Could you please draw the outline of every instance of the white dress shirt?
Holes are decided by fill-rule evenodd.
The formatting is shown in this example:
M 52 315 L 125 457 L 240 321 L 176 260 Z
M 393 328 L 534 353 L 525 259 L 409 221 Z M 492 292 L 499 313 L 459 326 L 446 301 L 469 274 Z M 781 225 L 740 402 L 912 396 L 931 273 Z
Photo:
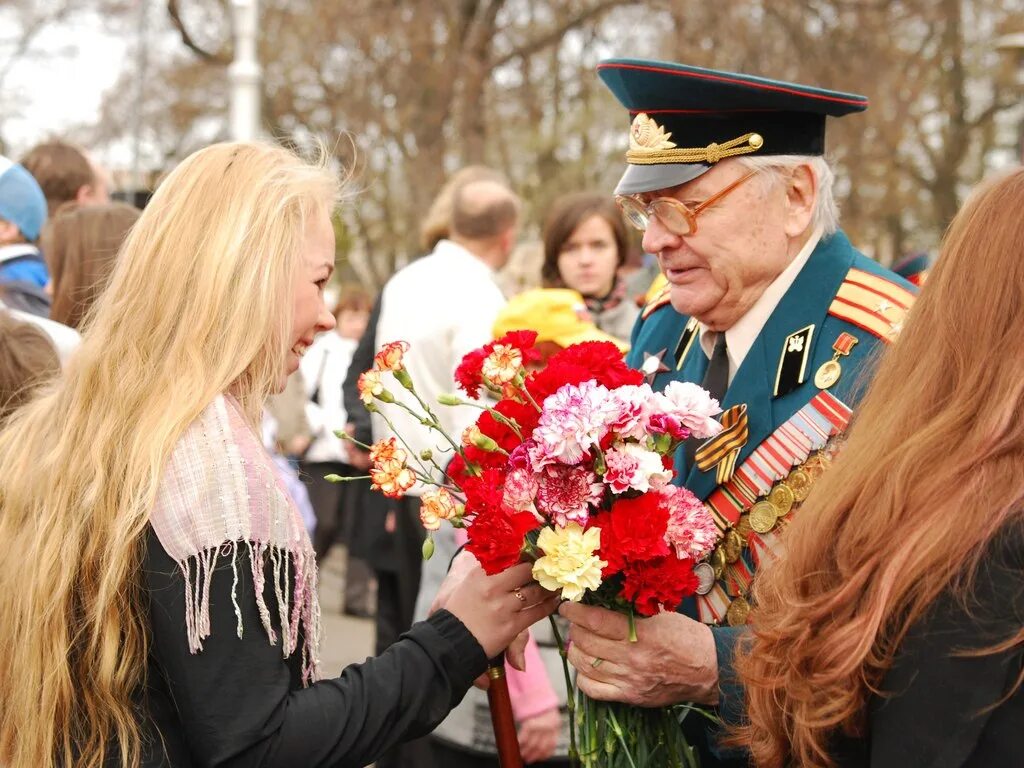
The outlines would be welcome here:
M 382 293 L 380 315 L 376 333 L 376 350 L 391 341 L 407 341 L 411 346 L 404 358 L 404 364 L 415 384 L 418 393 L 430 406 L 449 435 L 458 443 L 463 431 L 480 415 L 480 410 L 470 406 L 444 406 L 437 403 L 438 395 L 456 392 L 453 373 L 464 355 L 490 341 L 495 320 L 505 301 L 492 269 L 465 248 L 448 240 L 441 240 L 432 253 L 403 268 L 388 281 Z M 417 456 L 424 449 L 430 449 L 441 467 L 451 458 L 451 449 L 441 436 L 421 425 L 398 405 L 378 403 Z M 388 374 L 384 383 L 396 398 L 419 410 L 414 398 Z M 374 439 L 391 436 L 391 431 L 379 414 L 373 414 Z M 411 492 L 417 494 L 425 489 L 418 487 Z
M 317 393 L 317 404 L 310 400 L 306 405 L 306 416 L 314 439 L 303 458 L 310 462 L 348 462 L 347 443 L 336 437 L 333 431 L 345 428 L 348 418 L 343 402 L 342 387 L 357 344 L 356 340 L 341 337 L 334 330 L 319 335 L 303 357 L 300 366 L 307 398 Z
M 766 289 L 750 309 L 731 327 L 725 331 L 729 366 L 729 383 L 731 383 L 747 354 L 774 310 L 807 262 L 822 236 L 822 230 L 819 226 L 814 232 L 793 260 L 786 268 Z M 703 324 L 699 324 L 700 344 L 706 356 L 711 359 L 718 333 L 708 328 Z

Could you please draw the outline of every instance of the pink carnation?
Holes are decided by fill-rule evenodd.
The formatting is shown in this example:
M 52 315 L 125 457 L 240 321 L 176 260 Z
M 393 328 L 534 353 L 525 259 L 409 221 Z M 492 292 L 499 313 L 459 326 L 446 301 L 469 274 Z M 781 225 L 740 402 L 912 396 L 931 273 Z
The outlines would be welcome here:
M 665 504 L 669 510 L 669 520 L 665 535 L 666 543 L 675 550 L 676 556 L 681 559 L 686 558 L 696 561 L 703 557 L 712 550 L 720 537 L 720 533 L 708 509 L 691 491 L 681 487 L 670 486 L 661 490 Z
M 608 430 L 621 438 L 643 439 L 647 432 L 647 423 L 652 409 L 654 392 L 647 383 L 639 385 L 624 385 L 610 391 L 608 400 L 610 408 Z
M 539 489 L 539 479 L 530 469 L 513 469 L 506 477 L 504 485 L 503 502 L 507 507 L 517 512 L 527 510 L 533 505 L 534 499 Z
M 722 429 L 721 424 L 714 417 L 722 412 L 717 400 L 711 397 L 709 393 L 698 385 L 688 382 L 673 381 L 668 384 L 663 392 L 655 395 L 655 410 L 675 417 L 698 438 L 705 439 L 717 435 Z
M 603 479 L 613 493 L 620 494 L 630 489 L 640 466 L 639 460 L 624 451 L 616 450 L 609 450 L 605 456 L 606 469 Z
M 592 471 L 584 468 L 559 465 L 552 465 L 544 468 L 539 475 L 539 486 L 536 498 L 537 508 L 549 517 L 556 525 L 564 527 L 570 520 L 585 526 L 589 518 L 590 506 L 601 503 L 603 495 L 603 485 Z
M 688 439 L 690 435 L 690 431 L 677 416 L 668 413 L 661 412 L 650 415 L 648 426 L 651 432 L 657 434 L 666 434 L 675 440 L 684 440 Z
M 565 385 L 544 401 L 541 415 L 532 436 L 536 444 L 529 452 L 535 470 L 554 463 L 574 465 L 589 456 L 589 449 L 598 444 L 608 431 L 607 422 L 613 412 L 608 389 L 590 380 L 579 385 Z

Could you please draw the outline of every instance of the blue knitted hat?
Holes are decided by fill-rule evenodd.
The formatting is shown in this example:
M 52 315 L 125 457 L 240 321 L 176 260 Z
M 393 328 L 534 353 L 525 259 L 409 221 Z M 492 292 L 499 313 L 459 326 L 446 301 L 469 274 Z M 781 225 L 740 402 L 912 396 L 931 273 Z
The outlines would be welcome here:
M 47 201 L 37 181 L 22 165 L 13 162 L 4 156 L 0 156 L 0 218 L 16 225 L 27 240 L 36 241 L 47 218 Z

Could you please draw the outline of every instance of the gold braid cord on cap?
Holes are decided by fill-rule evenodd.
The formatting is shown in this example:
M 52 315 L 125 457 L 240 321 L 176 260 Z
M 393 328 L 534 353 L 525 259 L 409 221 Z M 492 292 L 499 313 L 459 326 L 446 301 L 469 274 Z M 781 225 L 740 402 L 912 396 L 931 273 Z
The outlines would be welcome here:
M 638 113 L 633 121 L 630 132 L 630 148 L 625 155 L 628 163 L 640 165 L 674 163 L 693 163 L 702 162 L 712 164 L 729 157 L 752 153 L 760 149 L 764 145 L 763 137 L 757 133 L 749 133 L 720 144 L 714 142 L 702 148 L 679 148 L 671 139 L 672 134 L 667 132 L 645 113 Z

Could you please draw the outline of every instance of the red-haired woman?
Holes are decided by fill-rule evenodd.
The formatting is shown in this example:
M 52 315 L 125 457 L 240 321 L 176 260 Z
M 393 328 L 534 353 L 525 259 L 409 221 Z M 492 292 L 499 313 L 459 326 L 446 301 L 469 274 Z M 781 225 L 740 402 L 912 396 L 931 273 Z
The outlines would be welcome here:
M 752 641 L 737 663 L 748 698 L 748 723 L 737 733 L 758 766 L 987 767 L 1024 765 L 1024 374 L 1024 341 L 1019 312 L 1024 303 L 1024 169 L 979 188 L 951 224 L 941 254 L 897 344 L 884 359 L 835 468 L 822 478 L 787 534 L 788 555 L 758 577 Z

